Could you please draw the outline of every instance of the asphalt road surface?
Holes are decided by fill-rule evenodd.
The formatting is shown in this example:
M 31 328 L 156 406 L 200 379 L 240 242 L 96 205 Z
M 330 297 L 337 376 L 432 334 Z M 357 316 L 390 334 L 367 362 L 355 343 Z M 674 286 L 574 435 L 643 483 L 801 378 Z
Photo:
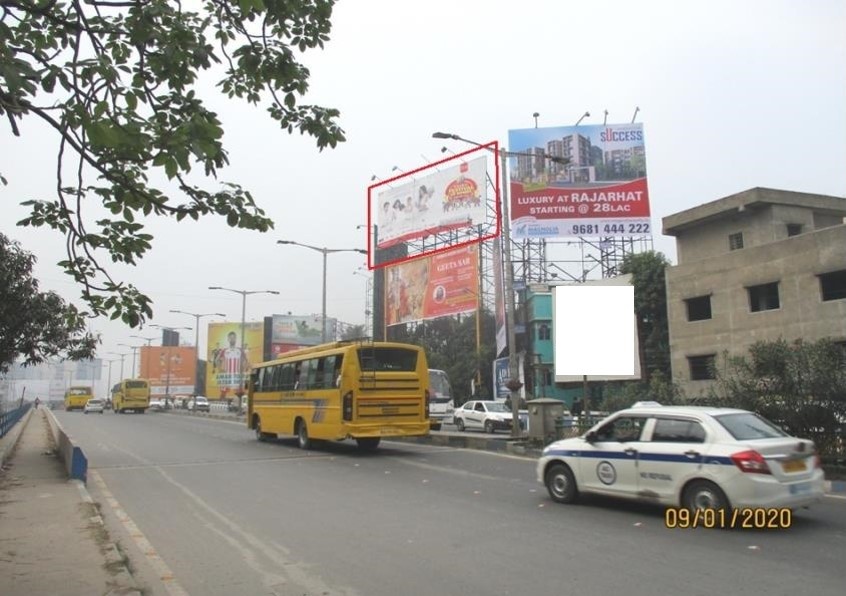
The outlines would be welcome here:
M 846 581 L 846 500 L 830 497 L 809 510 L 799 510 L 787 530 L 746 530 L 666 529 L 663 508 L 599 499 L 572 506 L 555 505 L 535 479 L 534 459 L 451 448 L 384 441 L 375 453 L 359 454 L 354 444 L 334 443 L 303 452 L 291 437 L 260 444 L 243 423 L 167 413 L 87 415 L 57 411 L 58 418 L 89 459 L 89 491 L 100 505 L 110 533 L 129 556 L 130 566 L 150 596 L 275 595 L 279 596 L 516 595 L 698 595 L 787 594 L 842 595 Z

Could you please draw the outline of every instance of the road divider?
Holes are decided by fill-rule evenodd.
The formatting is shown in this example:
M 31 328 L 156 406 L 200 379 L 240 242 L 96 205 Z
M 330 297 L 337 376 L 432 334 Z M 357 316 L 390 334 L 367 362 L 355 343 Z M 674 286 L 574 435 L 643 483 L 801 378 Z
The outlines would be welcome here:
M 52 437 L 57 449 L 57 452 L 65 467 L 69 478 L 80 480 L 85 484 L 87 481 L 87 459 L 82 450 L 64 429 L 54 415 L 51 410 L 44 410 L 49 424 Z

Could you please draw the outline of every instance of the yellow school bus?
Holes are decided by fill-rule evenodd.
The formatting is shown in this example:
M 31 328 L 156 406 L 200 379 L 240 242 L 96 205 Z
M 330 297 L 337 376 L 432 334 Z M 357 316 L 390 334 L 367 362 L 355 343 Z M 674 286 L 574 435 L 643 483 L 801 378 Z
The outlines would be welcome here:
M 386 342 L 341 341 L 285 353 L 275 360 L 255 365 L 250 376 L 246 421 L 260 441 L 280 435 L 296 435 L 300 448 L 307 449 L 313 440 L 334 440 L 355 439 L 361 449 L 376 449 L 382 437 L 426 436 L 429 432 L 429 381 L 426 355 L 421 347 L 407 344 Z
M 148 381 L 143 379 L 125 379 L 112 387 L 111 394 L 113 411 L 116 413 L 124 413 L 128 411 L 139 412 L 143 414 L 149 408 L 150 396 L 150 387 Z
M 88 400 L 93 398 L 93 390 L 91 386 L 72 386 L 66 391 L 64 397 L 64 406 L 66 411 L 71 411 L 75 409 L 83 410 Z

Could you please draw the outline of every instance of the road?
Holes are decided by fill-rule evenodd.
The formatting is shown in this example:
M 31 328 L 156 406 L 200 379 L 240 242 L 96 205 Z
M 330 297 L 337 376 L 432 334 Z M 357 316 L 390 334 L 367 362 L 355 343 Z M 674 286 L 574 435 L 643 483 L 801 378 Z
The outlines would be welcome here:
M 259 444 L 242 423 L 169 413 L 84 415 L 59 411 L 56 416 L 89 457 L 89 490 L 101 507 L 110 532 L 126 552 L 134 573 L 153 596 L 206 595 L 350 596 L 443 595 L 544 595 L 769 594 L 842 594 L 846 576 L 846 500 L 829 498 L 814 508 L 796 513 L 792 529 L 763 531 L 667 530 L 661 508 L 594 499 L 574 507 L 554 504 L 534 479 L 534 460 L 501 454 L 386 441 L 374 454 L 360 454 L 353 445 L 330 444 L 303 453 L 292 438 Z

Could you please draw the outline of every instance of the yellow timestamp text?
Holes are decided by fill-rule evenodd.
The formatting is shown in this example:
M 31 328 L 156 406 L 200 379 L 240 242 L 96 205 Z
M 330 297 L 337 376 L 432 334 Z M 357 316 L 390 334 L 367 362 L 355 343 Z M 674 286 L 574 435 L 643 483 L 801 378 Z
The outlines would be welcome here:
M 686 508 L 670 507 L 665 510 L 665 527 L 669 529 L 692 529 L 701 527 L 712 529 L 786 529 L 792 526 L 792 510 L 788 508 L 739 508 L 727 510 L 723 509 L 699 509 L 691 510 Z

